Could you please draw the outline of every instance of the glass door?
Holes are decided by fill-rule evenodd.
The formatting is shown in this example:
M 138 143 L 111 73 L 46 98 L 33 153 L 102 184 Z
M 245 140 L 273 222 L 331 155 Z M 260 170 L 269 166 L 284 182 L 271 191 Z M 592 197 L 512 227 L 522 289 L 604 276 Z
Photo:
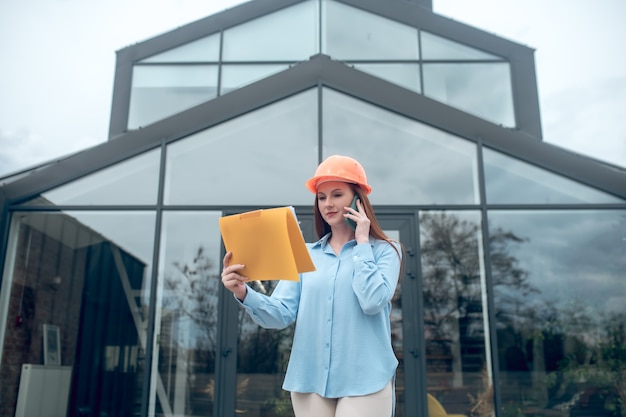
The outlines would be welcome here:
M 415 231 L 417 230 L 415 217 L 411 215 L 396 216 L 380 215 L 379 220 L 382 228 L 389 237 L 402 243 L 404 251 L 403 268 L 403 273 L 392 300 L 391 321 L 392 345 L 399 362 L 396 378 L 396 417 L 423 416 L 425 411 L 420 387 L 425 387 L 423 367 L 421 363 L 423 339 L 419 335 L 423 334 L 421 320 L 418 320 L 420 313 L 418 260 L 416 256 L 418 243 Z
M 419 281 L 417 248 L 416 217 L 411 215 L 378 215 L 383 230 L 390 238 L 400 241 L 406 249 L 404 274 L 392 300 L 391 323 L 393 349 L 400 363 L 396 377 L 396 417 L 423 416 L 426 410 L 421 387 L 425 387 L 424 366 L 421 362 L 423 347 L 423 338 L 417 336 L 423 333 L 423 326 L 418 314 L 420 301 L 418 288 Z M 233 312 L 238 317 L 237 352 L 237 379 L 232 382 L 235 398 L 234 411 L 236 415 L 255 417 L 293 417 L 290 396 L 281 387 L 289 355 L 293 330 L 292 326 L 280 331 L 263 329 L 251 322 L 243 310 L 236 306 Z M 298 215 L 306 242 L 315 240 L 312 216 Z M 276 284 L 273 282 L 253 282 L 257 290 L 270 294 Z

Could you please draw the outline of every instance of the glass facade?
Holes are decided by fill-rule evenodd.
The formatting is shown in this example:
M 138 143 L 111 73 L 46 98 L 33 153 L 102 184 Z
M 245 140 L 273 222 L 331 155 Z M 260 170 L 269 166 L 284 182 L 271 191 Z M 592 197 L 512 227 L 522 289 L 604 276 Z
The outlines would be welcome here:
M 293 329 L 277 332 L 260 329 L 240 310 L 224 311 L 219 275 L 221 258 L 218 219 L 226 212 L 202 207 L 251 207 L 296 204 L 301 212 L 313 200 L 302 184 L 318 161 L 319 145 L 323 157 L 336 153 L 353 155 L 367 167 L 373 203 L 381 207 L 391 206 L 420 235 L 389 226 L 406 246 L 418 248 L 419 260 L 395 301 L 394 345 L 401 364 L 398 374 L 398 415 L 413 415 L 410 394 L 418 389 L 414 375 L 423 375 L 427 391 L 450 412 L 466 413 L 479 403 L 494 410 L 494 380 L 502 398 L 499 415 L 509 416 L 512 411 L 562 408 L 595 387 L 572 378 L 591 360 L 604 367 L 603 353 L 621 339 L 626 293 L 624 289 L 626 209 L 588 209 L 587 205 L 624 205 L 624 200 L 328 88 L 309 90 L 147 152 L 45 192 L 21 205 L 14 213 L 3 291 L 10 293 L 2 368 L 5 393 L 15 395 L 21 364 L 42 361 L 36 342 L 28 355 L 13 354 L 8 341 L 38 339 L 45 323 L 60 326 L 63 366 L 74 367 L 101 355 L 96 367 L 72 381 L 69 407 L 90 406 L 116 413 L 126 408 L 128 398 L 104 384 L 85 392 L 79 382 L 102 372 L 104 380 L 122 375 L 135 402 L 142 399 L 149 415 L 213 415 L 219 397 L 220 325 L 237 326 L 236 409 L 240 415 L 261 416 L 290 411 L 288 396 L 280 389 Z M 302 212 L 305 237 L 314 239 L 308 210 Z M 492 203 L 518 205 L 517 210 L 480 209 Z M 617 395 L 608 385 L 622 374 L 606 368 L 607 392 Z M 262 282 L 259 289 L 270 294 L 275 282 Z M 419 358 L 412 339 L 424 350 L 424 363 Z M 550 210 L 550 204 L 571 205 L 571 209 Z M 542 209 L 524 210 L 524 204 L 541 204 Z M 244 170 L 232 170 L 233 154 Z M 480 178 L 484 177 L 486 202 L 482 200 Z M 100 396 L 112 396 L 106 404 L 93 401 Z M 66 308 L 68 300 L 77 300 L 74 311 Z M 415 219 L 414 206 L 424 207 Z M 149 343 L 154 350 L 146 363 Z M 493 302 L 489 304 L 489 288 L 493 288 Z M 107 308 L 96 307 L 106 300 Z
M 548 171 L 490 149 L 486 147 L 483 151 L 485 171 L 485 184 L 487 201 L 492 204 L 580 204 L 585 203 L 606 204 L 623 202 L 623 199 L 610 195 L 561 176 L 553 174 Z M 517 190 L 512 194 L 511 189 Z
M 220 211 L 202 211 L 196 212 L 168 211 L 163 214 L 160 247 L 156 318 L 156 327 L 159 340 L 158 351 L 153 358 L 153 370 L 157 370 L 151 378 L 151 415 L 212 415 L 214 401 L 215 367 L 217 353 L 218 305 L 220 281 L 220 235 L 216 226 L 221 215 Z
M 519 209 L 510 211 L 490 210 L 490 229 L 501 255 L 492 258 L 495 322 L 498 338 L 497 354 L 500 370 L 499 383 L 504 416 L 518 410 L 553 410 L 561 415 L 624 415 L 619 400 L 624 393 L 621 387 L 626 375 L 625 339 L 626 307 L 626 210 L 540 210 L 532 211 Z
M 378 192 L 370 198 L 374 203 L 382 204 L 478 204 L 477 156 L 475 144 L 433 128 L 325 88 L 322 114 L 323 120 L 323 153 L 325 157 L 334 154 L 351 154 L 368 168 L 368 181 Z M 379 151 L 385 146 L 385 152 Z
M 4 320 L 2 328 L 3 344 L 0 376 L 2 393 L 2 415 L 21 415 L 16 410 L 28 415 L 39 414 L 37 398 L 46 398 L 36 388 L 44 386 L 64 401 L 55 402 L 49 411 L 65 415 L 64 409 L 98 409 L 101 414 L 131 415 L 141 395 L 148 369 L 146 365 L 147 321 L 151 288 L 152 250 L 156 213 L 143 211 L 101 211 L 14 212 L 7 255 L 8 266 L 2 284 Z M 47 325 L 58 326 L 59 342 L 56 361 L 49 362 L 48 349 L 44 349 L 43 328 Z M 27 405 L 18 406 L 18 393 L 30 394 Z M 21 380 L 32 381 L 25 386 Z
M 324 14 L 321 22 L 322 32 L 322 47 L 321 52 L 327 54 L 336 59 L 344 61 L 365 60 L 381 61 L 394 60 L 419 60 L 418 30 L 416 29 L 334 1 L 324 1 L 323 5 Z M 349 26 L 344 23 L 351 22 Z
M 255 62 L 282 61 L 295 62 L 305 60 L 319 51 L 318 28 L 319 15 L 317 1 L 308 1 L 271 14 L 267 15 L 241 25 L 230 28 L 224 32 L 223 41 L 224 42 L 222 59 L 227 62 Z
M 426 359 L 426 373 L 427 391 L 443 404 L 449 413 L 467 413 L 467 402 L 463 396 L 478 396 L 490 389 L 493 374 L 490 360 L 487 311 L 486 277 L 485 266 L 482 260 L 483 244 L 480 213 L 476 211 L 425 211 L 420 213 L 420 245 L 424 332 Z
M 306 168 L 317 163 L 317 117 L 315 109 L 317 98 L 315 90 L 311 90 L 241 117 L 171 144 L 167 148 L 167 161 L 164 204 L 181 205 L 250 205 L 262 201 L 270 205 L 310 204 L 311 198 L 306 189 L 300 190 L 300 180 L 311 172 Z M 295 196 L 289 194 L 289 201 L 285 200 L 286 196 L 284 190 L 299 190 Z M 233 169 L 232 158 L 237 159 L 237 165 L 244 165 L 247 169 Z M 257 172 L 263 174 L 251 176 L 249 172 Z
M 200 65 L 162 64 L 149 66 L 137 65 L 133 70 L 132 91 L 128 125 L 130 129 L 142 127 L 148 119 L 151 123 L 216 97 L 218 89 L 218 67 L 214 65 Z
M 254 324 L 220 283 L 223 249 L 219 229 L 219 217 L 266 207 L 294 205 L 306 241 L 315 241 L 312 213 L 313 196 L 303 186 L 321 160 L 332 154 L 349 154 L 364 163 L 373 190 L 371 197 L 383 230 L 406 247 L 405 272 L 391 304 L 392 347 L 400 363 L 396 378 L 396 417 L 434 415 L 435 406 L 457 416 L 533 417 L 623 416 L 623 382 L 626 377 L 626 197 L 589 184 L 478 140 L 473 134 L 430 123 L 344 90 L 341 85 L 320 82 L 282 96 L 263 100 L 263 104 L 197 130 L 187 125 L 179 135 L 156 133 L 153 139 L 86 174 L 38 186 L 18 198 L 5 200 L 5 187 L 28 186 L 28 175 L 0 187 L 2 276 L 0 303 L 0 415 L 29 415 L 28 407 L 42 407 L 43 398 L 28 381 L 45 381 L 49 391 L 55 388 L 57 415 L 292 417 L 289 395 L 281 389 L 294 328 L 267 331 Z M 338 2 L 309 0 L 135 62 L 128 121 L 136 128 L 270 75 L 280 77 L 292 64 L 320 51 L 373 75 L 503 125 L 514 123 L 509 63 L 495 55 Z M 257 290 L 271 295 L 276 281 L 253 282 Z M 44 334 L 51 328 L 60 330 L 57 349 Z M 357 30 L 346 30 L 345 21 L 360 22 Z M 167 107 L 157 101 L 169 96 Z
M 485 119 L 507 127 L 516 127 L 509 62 L 505 59 L 392 20 L 331 0 L 309 0 L 228 29 L 210 36 L 139 61 L 134 66 L 127 129 L 136 129 L 281 71 L 318 53 L 323 53 L 365 72 Z
M 444 103 L 448 104 L 492 122 L 508 127 L 515 127 L 509 63 L 429 63 L 423 65 L 424 93 L 427 96 Z
M 113 167 L 107 168 L 64 185 L 44 192 L 29 204 L 35 204 L 56 206 L 61 205 L 154 205 L 157 201 L 159 170 L 161 152 L 157 149 L 118 163 Z

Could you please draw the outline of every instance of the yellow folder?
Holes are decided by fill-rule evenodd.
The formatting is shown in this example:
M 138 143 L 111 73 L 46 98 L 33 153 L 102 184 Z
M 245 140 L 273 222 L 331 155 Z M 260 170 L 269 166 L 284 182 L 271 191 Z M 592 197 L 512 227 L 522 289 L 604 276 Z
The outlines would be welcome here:
M 241 274 L 252 280 L 286 280 L 299 281 L 299 273 L 304 272 L 314 271 L 315 267 L 307 250 L 303 236 L 297 221 L 293 207 L 282 207 L 278 208 L 265 209 L 221 217 L 219 221 L 220 229 L 226 250 L 232 252 L 231 264 L 242 264 L 246 266 Z

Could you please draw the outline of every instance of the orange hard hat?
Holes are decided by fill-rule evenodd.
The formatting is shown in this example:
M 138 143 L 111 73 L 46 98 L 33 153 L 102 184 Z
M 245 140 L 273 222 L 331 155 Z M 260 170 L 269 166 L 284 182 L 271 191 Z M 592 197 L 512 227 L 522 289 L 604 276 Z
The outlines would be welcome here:
M 332 155 L 319 164 L 313 177 L 308 180 L 305 185 L 311 192 L 316 193 L 319 185 L 324 182 L 335 181 L 354 183 L 358 185 L 365 190 L 367 195 L 373 190 L 368 184 L 366 174 L 364 169 L 360 163 L 351 157 L 339 155 Z

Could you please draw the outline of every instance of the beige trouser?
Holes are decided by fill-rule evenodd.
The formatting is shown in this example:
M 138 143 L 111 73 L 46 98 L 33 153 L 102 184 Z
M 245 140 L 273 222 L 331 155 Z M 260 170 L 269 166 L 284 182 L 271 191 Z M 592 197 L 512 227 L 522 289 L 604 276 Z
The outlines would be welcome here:
M 363 396 L 346 397 L 338 398 L 325 398 L 313 393 L 300 393 L 292 392 L 291 396 L 293 409 L 296 417 L 392 417 L 393 397 L 392 385 L 391 380 L 384 389 L 375 393 Z

